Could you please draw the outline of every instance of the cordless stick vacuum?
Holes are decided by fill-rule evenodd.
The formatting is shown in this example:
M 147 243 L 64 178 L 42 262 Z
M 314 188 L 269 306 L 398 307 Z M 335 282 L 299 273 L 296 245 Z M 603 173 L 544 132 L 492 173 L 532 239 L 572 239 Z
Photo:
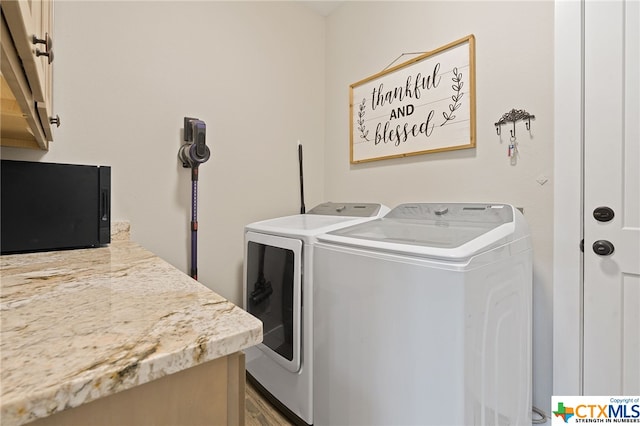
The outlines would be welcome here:
M 197 231 L 198 227 L 197 216 L 198 173 L 200 164 L 205 163 L 210 157 L 210 150 L 206 145 L 205 137 L 206 131 L 206 124 L 202 121 L 196 118 L 184 117 L 184 143 L 179 150 L 178 157 L 182 163 L 184 168 L 191 168 L 192 193 L 191 208 L 191 268 L 190 273 L 191 277 L 197 280 Z

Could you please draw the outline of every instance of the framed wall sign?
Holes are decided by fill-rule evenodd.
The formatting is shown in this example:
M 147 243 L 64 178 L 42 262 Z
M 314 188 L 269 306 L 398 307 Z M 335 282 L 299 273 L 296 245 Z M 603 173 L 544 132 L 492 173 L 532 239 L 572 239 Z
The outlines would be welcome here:
M 444 151 L 471 148 L 475 147 L 475 37 L 470 35 L 424 54 L 355 83 L 350 86 L 350 162 L 356 163 Z

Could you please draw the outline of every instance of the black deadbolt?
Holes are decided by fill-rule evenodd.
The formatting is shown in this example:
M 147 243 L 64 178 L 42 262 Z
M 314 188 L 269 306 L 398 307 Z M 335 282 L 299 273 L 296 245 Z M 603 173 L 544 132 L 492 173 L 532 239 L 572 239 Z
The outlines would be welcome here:
M 613 219 L 614 215 L 614 211 L 609 207 L 601 206 L 603 207 L 597 207 L 593 212 L 593 217 L 598 221 L 603 222 L 607 222 Z
M 604 240 L 599 240 L 595 242 L 594 242 L 592 247 L 594 252 L 598 255 L 602 256 L 606 256 L 611 255 L 614 251 L 615 250 L 614 246 L 610 241 Z

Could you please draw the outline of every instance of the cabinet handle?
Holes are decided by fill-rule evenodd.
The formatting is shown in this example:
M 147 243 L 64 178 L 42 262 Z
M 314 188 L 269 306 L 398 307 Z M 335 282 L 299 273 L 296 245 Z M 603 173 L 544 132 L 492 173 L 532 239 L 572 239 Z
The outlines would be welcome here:
M 51 38 L 48 33 L 45 33 L 45 37 L 42 39 L 40 39 L 35 35 L 32 36 L 32 42 L 34 45 L 41 44 L 45 44 L 45 50 L 44 52 L 39 49 L 36 49 L 35 53 L 37 57 L 44 56 L 48 56 L 48 63 L 50 64 L 53 62 L 54 56 L 52 49 L 53 43 Z
M 39 49 L 36 49 L 35 53 L 37 57 L 43 56 L 47 56 L 48 58 L 48 64 L 50 64 L 52 63 L 54 58 L 54 54 L 52 50 L 47 50 L 49 51 L 44 52 Z
M 54 119 L 54 117 L 50 117 L 49 120 L 51 124 L 55 124 L 57 126 L 55 127 L 60 127 L 61 121 L 59 117 L 59 115 L 56 115 Z
M 51 50 L 53 46 L 52 44 L 52 40 L 48 33 L 45 33 L 45 37 L 44 39 L 40 39 L 35 35 L 32 36 L 32 42 L 34 45 L 39 44 L 44 44 L 45 46 L 45 50 L 47 51 Z

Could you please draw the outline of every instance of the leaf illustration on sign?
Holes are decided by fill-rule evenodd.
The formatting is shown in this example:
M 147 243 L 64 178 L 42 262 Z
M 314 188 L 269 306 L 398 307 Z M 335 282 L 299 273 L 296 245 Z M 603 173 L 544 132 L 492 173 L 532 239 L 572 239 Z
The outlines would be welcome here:
M 449 105 L 449 113 L 443 112 L 445 120 L 440 126 L 444 126 L 448 122 L 453 120 L 457 117 L 453 113 L 458 109 L 459 109 L 462 104 L 460 101 L 464 94 L 462 90 L 464 83 L 462 80 L 462 73 L 458 71 L 457 67 L 454 67 L 452 71 L 454 76 L 452 79 L 454 83 L 452 87 L 455 93 L 451 97 L 454 103 Z
M 361 104 L 359 106 L 358 118 L 357 122 L 358 124 L 358 129 L 360 132 L 360 138 L 369 141 L 368 137 L 367 137 L 369 132 L 370 131 L 366 130 L 364 118 L 365 112 L 365 107 L 366 99 L 363 99 Z

